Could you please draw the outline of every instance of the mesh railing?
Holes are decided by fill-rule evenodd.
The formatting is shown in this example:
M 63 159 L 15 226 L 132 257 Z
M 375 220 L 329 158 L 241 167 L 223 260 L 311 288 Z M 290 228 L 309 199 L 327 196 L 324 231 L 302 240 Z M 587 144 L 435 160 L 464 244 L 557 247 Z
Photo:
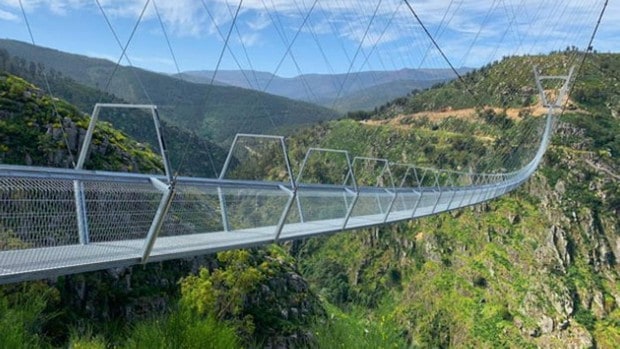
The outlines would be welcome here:
M 242 135 L 236 137 L 219 179 L 171 178 L 162 140 L 162 154 L 166 168 L 165 175 L 128 174 L 68 169 L 39 168 L 26 166 L 0 165 L 0 284 L 55 275 L 182 257 L 240 247 L 245 247 L 416 218 L 471 205 L 497 197 L 514 189 L 530 177 L 540 162 L 549 143 L 553 124 L 552 111 L 558 105 L 551 105 L 539 147 L 533 159 L 520 170 L 504 174 L 476 174 L 453 171 L 444 171 L 403 164 L 391 164 L 387 160 L 357 157 L 352 162 L 347 151 L 313 148 L 308 150 L 298 177 L 294 179 L 283 137 Z M 247 170 L 278 158 L 279 170 L 254 173 Z M 157 127 L 157 116 L 155 107 L 145 106 L 151 109 Z M 277 157 L 265 156 L 272 151 L 282 151 Z M 313 163 L 323 166 L 306 166 Z

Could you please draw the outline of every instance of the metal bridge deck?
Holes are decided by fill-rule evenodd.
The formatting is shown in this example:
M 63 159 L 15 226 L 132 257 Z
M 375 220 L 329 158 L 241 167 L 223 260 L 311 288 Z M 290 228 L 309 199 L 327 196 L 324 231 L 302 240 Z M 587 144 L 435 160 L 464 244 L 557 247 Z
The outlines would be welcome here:
M 412 191 L 395 196 L 391 193 L 374 191 L 372 201 L 377 205 L 372 208 L 380 212 L 381 208 L 378 193 L 393 203 L 393 210 L 380 213 L 352 216 L 345 221 L 345 216 L 329 219 L 288 222 L 283 225 L 279 237 L 277 224 L 227 231 L 192 232 L 180 235 L 164 236 L 158 237 L 149 255 L 149 261 L 160 261 L 211 253 L 228 249 L 252 247 L 280 241 L 296 239 L 354 229 L 369 227 L 387 223 L 406 220 L 469 205 L 490 198 L 493 190 L 499 196 L 499 190 L 488 187 L 484 195 L 475 190 L 446 190 L 442 193 L 432 190 L 424 192 Z M 81 272 L 138 264 L 142 262 L 145 242 L 143 238 L 93 242 L 86 244 L 70 244 L 57 246 L 32 248 L 28 246 L 0 252 L 0 283 L 14 282 L 31 279 L 52 277 L 58 275 Z M 168 215 L 175 215 L 172 210 Z M 477 199 L 471 194 L 476 193 Z

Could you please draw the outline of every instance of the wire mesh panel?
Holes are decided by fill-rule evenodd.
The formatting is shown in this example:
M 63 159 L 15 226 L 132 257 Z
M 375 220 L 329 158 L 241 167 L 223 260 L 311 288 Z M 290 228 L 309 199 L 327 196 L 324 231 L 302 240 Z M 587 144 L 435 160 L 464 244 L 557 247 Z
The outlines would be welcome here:
M 466 202 L 465 200 L 469 197 L 470 193 L 469 191 L 462 188 L 455 188 L 455 192 L 454 192 L 452 201 L 449 207 L 449 209 L 454 209 L 466 206 Z
M 392 208 L 387 220 L 411 218 L 411 217 L 420 197 L 420 193 L 417 190 L 420 186 L 419 180 L 416 168 L 410 165 L 404 164 L 398 164 L 390 163 L 390 169 L 395 180 L 399 185 L 399 187 L 396 191 L 396 197 L 392 205 Z
M 117 265 L 127 264 L 129 260 L 137 260 L 141 240 L 135 238 L 136 216 L 131 214 L 137 211 L 147 210 L 136 196 L 136 192 L 148 191 L 138 183 L 95 181 L 83 181 L 81 186 L 75 186 L 75 180 L 63 179 L 44 179 L 34 178 L 22 179 L 5 177 L 0 179 L 0 235 L 0 280 L 13 280 L 17 281 L 37 275 L 41 277 L 84 270 L 92 270 L 111 262 Z M 77 221 L 76 188 L 84 188 L 85 208 L 92 239 L 90 244 L 80 243 L 80 232 Z M 154 215 L 154 210 L 150 210 L 150 216 Z
M 294 205 L 287 218 L 281 237 L 285 238 L 298 234 L 305 234 L 309 231 L 319 230 L 332 231 L 342 229 L 348 214 L 356 198 L 356 185 L 348 152 L 340 150 L 313 148 L 309 148 L 302 163 L 296 182 L 298 186 Z M 304 223 L 303 225 L 293 223 Z
M 346 217 L 355 201 L 356 193 L 336 186 L 329 188 L 323 185 L 324 189 L 307 187 L 298 187 L 297 197 L 292 210 L 289 212 L 289 216 L 280 236 L 285 239 L 294 236 L 305 236 L 313 233 L 337 231 L 342 229 L 346 221 Z
M 165 220 L 159 237 L 223 231 L 221 208 L 219 202 L 217 187 L 213 185 L 181 184 L 176 185 L 176 190 L 171 207 Z
M 68 180 L 21 179 L 17 178 L 0 178 L 0 251 L 76 244 L 78 239 L 75 204 L 73 190 L 73 182 Z
M 395 193 L 382 188 L 377 188 L 361 187 L 357 201 L 352 211 L 351 216 L 347 223 L 347 228 L 363 227 L 380 224 L 385 222 L 395 197 Z
M 380 159 L 361 157 L 355 157 L 352 164 L 353 171 L 358 185 L 359 195 L 351 214 L 351 218 L 366 216 L 380 215 L 387 216 L 391 207 L 395 195 L 394 190 L 394 182 L 390 170 L 388 161 L 384 159 Z M 376 216 L 368 219 L 377 220 Z
M 338 219 L 343 223 L 349 210 L 353 204 L 356 196 L 355 192 L 339 187 L 321 189 L 317 188 L 300 187 L 296 196 L 299 201 L 301 210 L 300 221 L 305 223 L 314 221 Z M 295 221 L 294 217 L 291 217 L 291 221 Z
M 234 139 L 219 180 L 226 180 L 239 183 L 239 187 L 231 186 L 220 187 L 218 191 L 224 230 L 229 231 L 270 226 L 274 227 L 273 231 L 274 237 L 278 234 L 279 224 L 285 217 L 290 208 L 290 200 L 293 194 L 294 181 L 283 137 L 278 136 L 243 134 L 238 134 Z
M 432 214 L 436 203 L 439 198 L 440 193 L 439 190 L 426 190 L 423 191 L 418 203 L 415 211 L 412 217 L 419 217 L 428 215 Z
M 259 190 L 252 189 L 248 183 L 219 182 L 197 182 L 185 183 L 181 180 L 176 187 L 176 192 L 160 233 L 155 243 L 150 260 L 162 260 L 218 251 L 239 247 L 248 247 L 274 239 L 274 219 L 256 216 L 262 214 L 275 216 L 272 205 L 266 203 L 269 199 L 263 200 L 267 195 Z M 268 228 L 259 228 L 265 224 Z
M 275 228 L 283 212 L 290 197 L 288 193 L 279 189 L 232 188 L 222 188 L 222 195 L 229 225 L 229 231 L 239 230 L 258 227 L 273 226 L 275 235 Z
M 222 179 L 257 181 L 290 182 L 292 184 L 293 179 L 283 137 L 276 136 L 239 134 L 235 137 L 220 177 Z
M 388 218 L 388 220 L 411 218 L 414 210 L 420 198 L 420 192 L 412 189 L 408 189 L 407 191 L 398 191 Z
M 433 209 L 433 213 L 438 212 L 443 212 L 448 210 L 453 200 L 455 193 L 454 187 L 455 188 L 453 177 L 453 173 L 446 171 L 439 171 L 437 184 L 440 189 L 440 194 L 435 204 Z
M 140 183 L 106 182 L 97 181 L 87 181 L 83 182 L 90 243 L 139 239 L 144 239 L 150 227 L 156 212 L 162 193 L 147 181 Z

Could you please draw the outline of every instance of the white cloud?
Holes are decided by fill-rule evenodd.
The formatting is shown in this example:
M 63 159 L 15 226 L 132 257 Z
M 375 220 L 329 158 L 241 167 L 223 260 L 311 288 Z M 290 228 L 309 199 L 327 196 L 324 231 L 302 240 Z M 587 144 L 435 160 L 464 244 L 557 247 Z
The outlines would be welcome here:
M 466 62 L 479 62 L 480 57 L 508 52 L 525 53 L 554 49 L 566 44 L 585 45 L 597 18 L 604 0 L 583 1 L 567 0 L 561 3 L 536 0 L 504 0 L 498 1 L 462 0 L 409 0 L 412 6 L 427 28 L 446 52 L 452 52 L 450 58 L 458 62 L 471 44 L 476 48 Z M 241 41 L 247 46 L 258 45 L 270 40 L 283 45 L 273 28 L 281 24 L 290 40 L 301 25 L 308 10 L 314 5 L 313 13 L 302 29 L 302 35 L 315 35 L 326 41 L 339 38 L 354 48 L 361 43 L 377 3 L 381 4 L 362 44 L 364 50 L 378 44 L 384 51 L 383 55 L 404 54 L 399 48 L 409 46 L 409 55 L 423 55 L 430 42 L 403 0 L 355 0 L 319 1 L 315 4 L 315 0 L 244 0 L 237 24 L 241 35 L 234 34 L 237 42 Z M 147 22 L 158 20 L 153 5 L 154 1 L 171 37 L 214 38 L 221 42 L 220 32 L 225 35 L 240 0 L 151 0 L 143 20 Z M 54 15 L 70 16 L 85 10 L 95 13 L 99 11 L 93 0 L 22 0 L 27 12 L 45 10 Z M 619 50 L 620 2 L 614 1 L 609 4 L 595 47 L 607 50 Z M 99 0 L 111 18 L 136 19 L 141 12 L 146 0 Z M 0 0 L 0 5 L 6 10 L 0 10 L 0 20 L 18 20 L 19 0 Z M 204 9 L 203 4 L 208 7 L 210 14 Z M 389 22 L 389 28 L 383 33 Z
M 0 9 L 0 20 L 17 22 L 18 20 L 19 22 L 19 17 L 15 14 L 11 12 Z
M 247 21 L 246 22 L 247 26 L 252 30 L 254 31 L 258 31 L 262 30 L 266 28 L 270 25 L 272 24 L 270 19 L 267 13 L 263 12 L 259 12 L 254 18 Z
M 254 46 L 260 44 L 261 40 L 261 36 L 259 33 L 253 32 L 255 33 L 248 33 L 242 34 L 241 39 L 242 42 L 245 47 L 249 47 Z

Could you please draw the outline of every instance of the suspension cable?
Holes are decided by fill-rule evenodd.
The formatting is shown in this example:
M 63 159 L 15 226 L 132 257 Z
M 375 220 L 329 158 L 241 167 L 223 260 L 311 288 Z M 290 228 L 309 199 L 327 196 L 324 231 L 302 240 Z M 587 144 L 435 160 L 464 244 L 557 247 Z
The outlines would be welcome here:
M 433 44 L 444 59 L 450 67 L 450 69 L 454 72 L 457 77 L 463 84 L 466 89 L 471 95 L 479 106 L 481 104 L 474 92 L 470 89 L 467 83 L 456 69 L 448 58 L 443 51 L 427 28 L 423 23 L 411 5 L 408 0 L 403 0 L 421 27 Z
M 310 9 L 304 18 L 302 23 L 297 30 L 293 38 L 290 42 L 284 54 L 277 65 L 274 72 L 266 84 L 264 90 L 266 91 L 281 67 L 285 59 L 299 35 L 306 23 L 317 3 L 319 0 L 314 0 L 314 1 Z
M 177 73 L 179 77 L 176 81 L 177 88 L 180 83 L 180 79 L 182 74 L 175 54 L 170 41 L 166 28 L 155 0 L 152 2 L 154 9 L 165 39 Z M 212 171 L 215 176 L 219 175 L 214 163 L 213 157 L 211 153 L 211 149 L 207 149 L 207 154 Z M 196 138 L 195 132 L 191 132 L 191 137 Z M 177 166 L 177 173 L 179 173 L 181 169 L 180 166 Z M 186 144 L 192 143 L 187 141 Z
M 63 137 L 64 142 L 68 152 L 69 158 L 73 167 L 76 167 L 75 157 L 71 148 L 69 144 L 68 137 L 64 128 L 63 121 L 61 115 L 59 114 L 55 99 L 52 93 L 50 84 L 46 73 L 44 69 L 42 69 L 42 72 L 47 91 L 50 97 L 52 110 L 53 114 L 59 119 L 61 132 Z M 32 44 L 36 46 L 36 44 L 28 18 L 25 10 L 23 6 L 22 0 L 19 0 L 19 4 Z
M 587 57 L 592 51 L 592 46 L 596 35 L 605 12 L 608 5 L 608 0 L 605 1 L 599 15 L 595 26 L 588 42 L 588 46 L 587 46 L 580 63 L 578 66 L 575 77 L 578 77 L 585 63 Z M 571 94 L 574 89 L 575 84 L 570 84 L 569 89 L 566 95 L 567 97 L 562 108 L 561 117 L 564 113 L 568 104 L 569 98 Z
M 374 20 L 377 14 L 379 8 L 383 0 L 379 0 L 371 18 L 360 42 L 354 54 L 346 74 L 341 85 L 334 102 L 332 105 L 332 110 L 334 107 L 335 101 L 338 100 L 346 83 L 347 79 L 350 74 L 357 57 L 362 47 Z
M 113 34 L 117 42 L 122 49 L 121 54 L 108 78 L 104 88 L 103 92 L 108 92 L 113 77 L 119 68 L 121 62 L 124 56 L 128 61 L 131 66 L 131 62 L 126 54 L 126 52 L 136 32 L 143 17 L 150 2 L 150 0 L 146 0 L 141 12 L 137 20 L 125 45 L 123 46 L 120 41 L 100 2 L 100 0 L 95 0 L 101 12 Z M 150 99 L 139 77 L 138 80 L 145 92 L 147 99 L 151 100 Z
M 225 52 L 228 46 L 229 40 L 241 9 L 244 0 L 240 0 L 235 12 L 231 25 L 229 29 L 223 46 L 220 52 L 216 67 L 214 71 L 209 84 L 210 88 L 207 90 L 207 94 L 205 98 L 208 101 L 213 90 L 213 85 L 215 81 L 216 76 L 220 66 Z M 173 182 L 175 182 L 179 175 L 179 171 L 183 166 L 187 158 L 189 150 L 189 141 L 185 145 L 179 165 L 175 173 L 173 178 Z M 215 174 L 219 177 L 218 173 Z

